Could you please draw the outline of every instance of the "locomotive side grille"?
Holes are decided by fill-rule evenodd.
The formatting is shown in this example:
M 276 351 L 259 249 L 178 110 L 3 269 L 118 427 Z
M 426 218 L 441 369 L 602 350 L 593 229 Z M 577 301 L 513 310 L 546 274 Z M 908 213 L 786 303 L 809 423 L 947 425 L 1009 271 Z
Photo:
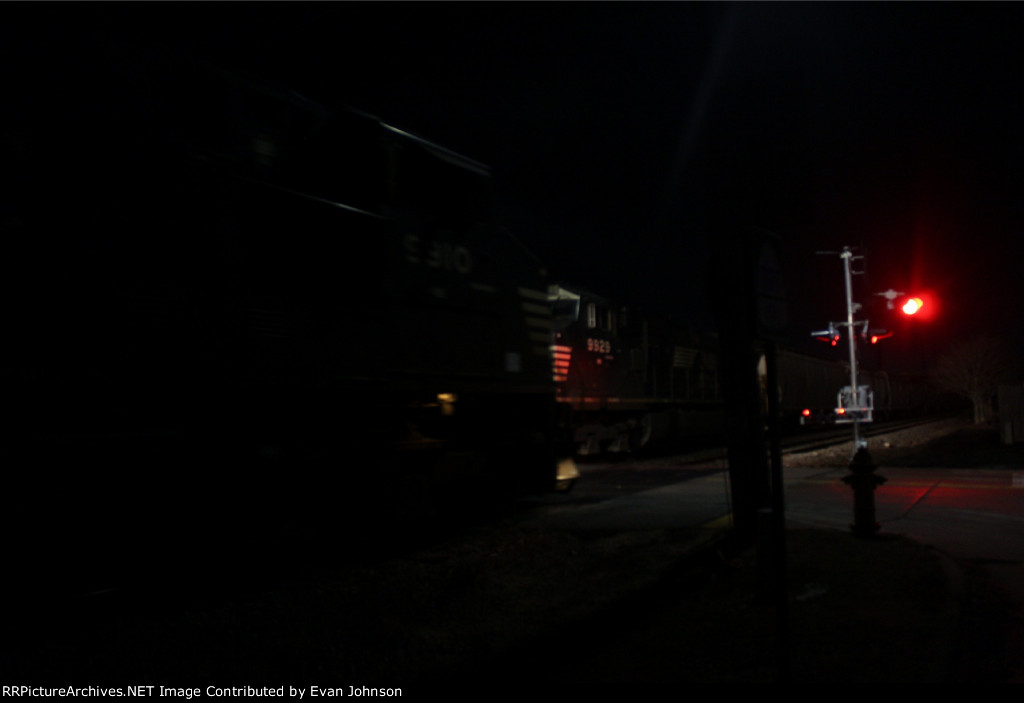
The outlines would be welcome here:
M 524 316 L 524 320 L 527 328 L 527 338 L 533 343 L 529 349 L 532 354 L 546 356 L 550 354 L 549 346 L 553 337 L 553 333 L 551 309 L 546 292 L 520 287 L 518 291 L 520 298 L 520 309 Z

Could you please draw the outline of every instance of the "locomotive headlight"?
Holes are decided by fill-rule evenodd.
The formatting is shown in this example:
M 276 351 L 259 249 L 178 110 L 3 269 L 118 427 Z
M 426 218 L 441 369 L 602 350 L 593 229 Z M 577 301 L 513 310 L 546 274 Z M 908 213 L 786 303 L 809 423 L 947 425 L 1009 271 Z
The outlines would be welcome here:
M 577 466 L 572 458 L 563 458 L 557 462 L 556 477 L 556 491 L 563 492 L 567 492 L 581 475 Z
M 437 400 L 440 406 L 442 415 L 446 416 L 450 416 L 454 414 L 454 405 L 457 400 L 457 395 L 453 393 L 437 393 Z

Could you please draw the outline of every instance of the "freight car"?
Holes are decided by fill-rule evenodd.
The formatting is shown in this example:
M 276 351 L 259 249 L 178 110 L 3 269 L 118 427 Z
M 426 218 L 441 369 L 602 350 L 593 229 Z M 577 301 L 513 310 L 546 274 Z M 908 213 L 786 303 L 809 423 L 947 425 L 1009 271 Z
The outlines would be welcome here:
M 353 514 L 381 526 L 437 508 L 430 498 L 456 494 L 475 501 L 485 488 L 543 491 L 566 485 L 575 476 L 571 460 L 559 455 L 546 278 L 539 264 L 490 218 L 489 170 L 481 164 L 354 110 L 330 110 L 296 95 L 208 66 L 148 68 L 143 87 L 94 81 L 70 117 L 60 104 L 30 114 L 5 135 L 6 164 L 17 186 L 4 192 L 6 339 L 2 361 L 4 396 L 17 418 L 5 427 L 7 494 L 30 519 L 12 518 L 6 534 L 29 533 L 25 555 L 40 554 L 38 544 L 65 543 L 84 562 L 126 539 L 137 548 L 188 533 L 208 541 L 302 517 L 322 523 L 355 524 Z
M 788 350 L 778 350 L 777 355 L 780 411 L 783 429 L 792 431 L 800 427 L 810 427 L 836 424 L 837 395 L 840 389 L 850 385 L 849 363 L 841 360 L 826 360 Z M 873 394 L 874 422 L 918 417 L 933 411 L 933 395 L 925 379 L 904 374 L 896 375 L 883 371 L 860 368 L 858 372 L 858 385 L 868 386 Z M 759 374 L 763 388 L 766 383 L 765 361 L 762 356 L 759 362 Z

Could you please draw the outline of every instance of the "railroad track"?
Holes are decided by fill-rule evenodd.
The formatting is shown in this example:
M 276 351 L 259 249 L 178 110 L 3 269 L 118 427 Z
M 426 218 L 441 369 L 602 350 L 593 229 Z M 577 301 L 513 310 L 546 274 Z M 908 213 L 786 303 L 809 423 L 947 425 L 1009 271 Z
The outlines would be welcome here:
M 793 437 L 788 442 L 784 439 L 782 448 L 784 453 L 797 453 L 831 447 L 852 441 L 852 426 L 841 429 L 829 430 L 826 434 L 818 435 L 812 438 L 804 437 Z M 865 437 L 873 437 L 933 423 L 943 418 L 920 419 L 890 422 L 885 423 L 861 425 L 861 435 Z
M 811 435 L 788 436 L 781 439 L 781 449 L 784 454 L 806 452 L 831 447 L 852 441 L 852 427 L 845 427 L 815 433 Z M 861 424 L 861 436 L 872 437 L 929 424 L 946 418 L 928 418 L 924 419 L 897 421 L 882 423 Z M 726 447 L 715 447 L 687 453 L 679 457 L 681 465 L 694 464 L 722 458 L 726 455 Z

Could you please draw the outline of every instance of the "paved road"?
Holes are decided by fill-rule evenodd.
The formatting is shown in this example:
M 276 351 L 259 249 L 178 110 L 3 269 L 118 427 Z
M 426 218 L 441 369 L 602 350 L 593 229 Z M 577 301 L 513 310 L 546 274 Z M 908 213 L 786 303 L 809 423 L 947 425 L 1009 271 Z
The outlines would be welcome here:
M 1008 601 L 1008 616 L 1024 622 L 1024 469 L 998 468 L 881 468 L 878 473 L 888 479 L 876 492 L 876 517 L 883 532 L 904 535 L 931 546 L 950 557 L 962 566 L 969 565 L 986 573 L 986 578 Z M 791 472 L 786 483 L 787 522 L 830 527 L 848 525 L 852 517 L 850 489 L 838 481 L 846 470 L 797 470 Z M 1010 629 L 1006 646 L 1016 667 L 1009 681 L 1024 681 L 1024 632 L 1019 626 Z
M 989 580 L 1008 598 L 1011 614 L 1024 621 L 1024 468 L 899 468 L 882 466 L 876 472 L 887 481 L 875 491 L 875 516 L 880 525 L 880 534 L 902 534 L 930 546 L 961 564 L 983 568 Z M 705 527 L 711 529 L 729 525 L 730 515 L 728 475 L 726 471 L 695 471 L 690 479 L 646 489 L 635 477 L 631 486 L 606 480 L 616 475 L 607 471 L 582 501 L 548 506 L 531 519 L 540 524 L 569 529 L 616 530 Z M 784 486 L 787 525 L 848 530 L 853 520 L 853 492 L 842 480 L 849 470 L 836 468 L 786 468 Z M 1008 648 L 1024 657 L 1024 633 L 1015 630 Z M 1010 679 L 1024 681 L 1024 665 Z M 664 478 L 672 473 L 663 468 Z
M 887 480 L 875 493 L 876 518 L 884 532 L 906 535 L 932 545 L 955 558 L 1002 562 L 1024 561 L 1024 469 L 1000 468 L 908 468 L 880 467 L 876 473 Z M 639 529 L 717 527 L 729 520 L 730 509 L 728 472 L 710 465 L 681 469 L 654 462 L 617 469 L 604 464 L 584 470 L 583 495 L 550 503 L 529 519 L 531 523 L 573 529 Z M 853 519 L 853 492 L 841 479 L 849 473 L 845 468 L 785 468 L 784 489 L 787 523 L 847 529 Z M 596 479 L 587 487 L 588 472 Z
M 934 546 L 953 558 L 998 562 L 1024 562 L 1024 470 L 1005 469 L 893 468 L 881 467 L 877 473 L 888 480 L 875 493 L 876 518 L 885 532 L 905 535 Z M 829 527 L 842 527 L 852 522 L 852 492 L 841 480 L 847 470 L 790 469 L 788 473 L 785 487 L 787 521 Z

